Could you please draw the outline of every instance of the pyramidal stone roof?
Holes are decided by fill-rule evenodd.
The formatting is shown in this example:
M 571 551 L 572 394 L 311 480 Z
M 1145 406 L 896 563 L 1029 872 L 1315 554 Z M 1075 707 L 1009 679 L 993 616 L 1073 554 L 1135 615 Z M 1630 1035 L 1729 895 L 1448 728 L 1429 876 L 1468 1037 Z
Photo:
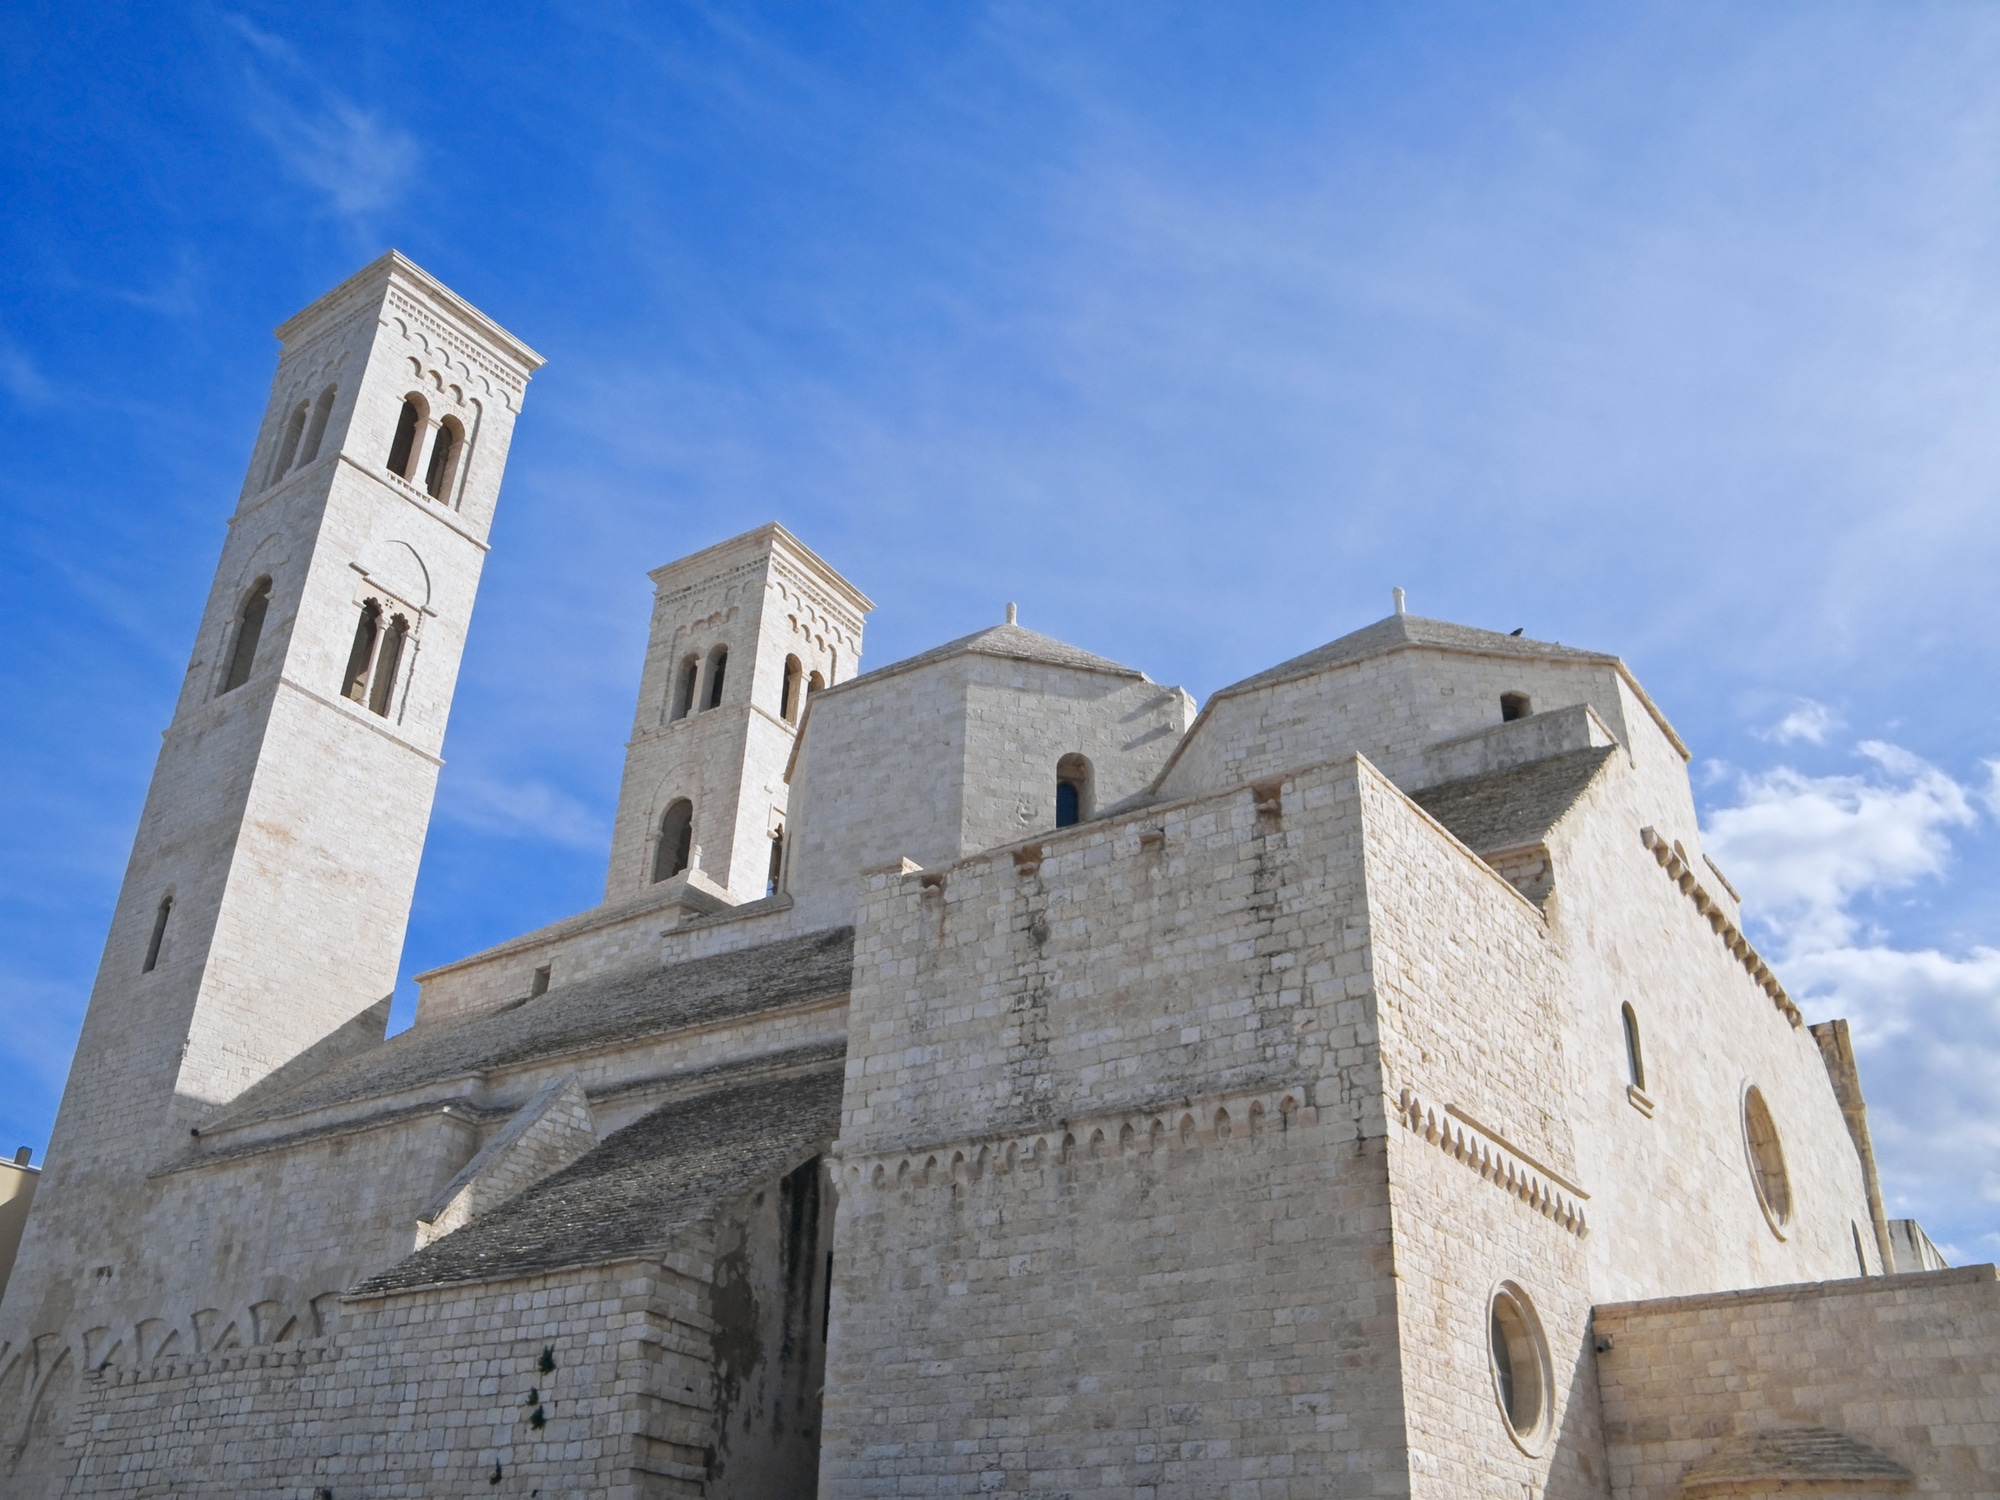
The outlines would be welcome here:
M 849 682 L 861 682 L 931 664 L 962 655 L 981 655 L 1075 669 L 1109 673 L 1144 681 L 1142 672 L 1010 622 L 984 629 L 865 673 Z
M 1617 659 L 1608 655 L 1408 614 L 1395 614 L 1215 692 L 1215 700 L 1298 678 L 1404 647 L 1418 646 L 1530 659 L 1562 659 L 1611 663 Z

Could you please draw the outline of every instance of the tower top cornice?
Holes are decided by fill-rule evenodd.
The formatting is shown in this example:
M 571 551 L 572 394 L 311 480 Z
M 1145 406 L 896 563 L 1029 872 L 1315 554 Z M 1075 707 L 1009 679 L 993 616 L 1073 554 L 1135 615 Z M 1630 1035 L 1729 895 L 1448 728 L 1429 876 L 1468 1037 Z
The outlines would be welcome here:
M 395 249 L 391 249 L 275 328 L 275 336 L 288 347 L 365 302 L 377 299 L 392 285 L 437 315 L 466 328 L 488 344 L 492 352 L 516 366 L 523 382 L 546 362 L 543 357 L 511 333 Z

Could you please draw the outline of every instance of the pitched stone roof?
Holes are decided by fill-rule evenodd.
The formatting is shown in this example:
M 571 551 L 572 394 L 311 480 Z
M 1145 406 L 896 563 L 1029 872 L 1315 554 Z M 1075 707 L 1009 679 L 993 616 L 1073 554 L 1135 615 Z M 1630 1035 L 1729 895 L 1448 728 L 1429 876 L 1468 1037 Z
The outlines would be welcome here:
M 1604 766 L 1619 750 L 1614 745 L 1572 751 L 1521 764 L 1496 773 L 1439 784 L 1410 794 L 1413 799 L 1473 851 L 1483 852 L 1539 842 L 1572 807 Z
M 555 1174 L 354 1289 L 359 1294 L 379 1294 L 459 1282 L 515 1279 L 570 1267 L 664 1254 L 683 1235 L 714 1216 L 725 1204 L 799 1164 L 838 1133 L 845 1071 L 839 1059 L 803 1069 L 788 1069 L 689 1094 L 656 1109 Z
M 257 1120 L 391 1094 L 437 1081 L 469 1076 L 494 1068 L 842 994 L 850 987 L 854 930 L 845 927 L 678 964 L 582 980 L 498 1010 L 457 1017 L 405 1031 L 282 1092 L 208 1126 L 204 1134 Z
M 840 688 L 962 655 L 976 654 L 1084 670 L 1106 672 L 1142 680 L 1144 673 L 1015 624 L 1000 624 L 943 644 L 851 679 Z
M 1680 1494 L 1692 1497 L 1808 1488 L 1850 1494 L 1894 1493 L 1909 1490 L 1915 1482 L 1912 1471 L 1880 1451 L 1841 1432 L 1810 1426 L 1763 1431 L 1724 1440 L 1709 1457 L 1696 1461 L 1683 1473 Z
M 1616 659 L 1603 654 L 1413 615 L 1393 615 L 1217 691 L 1210 701 L 1301 677 L 1406 646 L 1423 646 L 1525 658 L 1612 662 Z

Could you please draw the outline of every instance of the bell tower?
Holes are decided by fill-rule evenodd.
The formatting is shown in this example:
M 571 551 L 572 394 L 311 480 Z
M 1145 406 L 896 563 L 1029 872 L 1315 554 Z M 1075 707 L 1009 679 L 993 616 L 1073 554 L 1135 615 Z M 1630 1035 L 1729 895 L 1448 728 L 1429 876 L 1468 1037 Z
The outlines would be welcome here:
M 295 1070 L 382 1036 L 439 770 L 441 743 L 514 423 L 539 356 L 399 254 L 389 252 L 282 325 L 276 380 L 134 841 L 23 1244 L 0 1314 L 0 1340 L 56 1338 L 155 1304 L 173 1261 L 142 1256 L 151 1208 L 147 1177 L 215 1111 L 290 1064 Z
M 656 591 L 649 642 L 615 823 L 605 902 L 613 905 L 642 898 L 651 886 L 693 873 L 740 903 L 765 896 L 780 853 L 787 803 L 786 768 L 810 692 L 850 678 L 858 668 L 864 617 L 874 603 L 775 521 L 651 572 Z

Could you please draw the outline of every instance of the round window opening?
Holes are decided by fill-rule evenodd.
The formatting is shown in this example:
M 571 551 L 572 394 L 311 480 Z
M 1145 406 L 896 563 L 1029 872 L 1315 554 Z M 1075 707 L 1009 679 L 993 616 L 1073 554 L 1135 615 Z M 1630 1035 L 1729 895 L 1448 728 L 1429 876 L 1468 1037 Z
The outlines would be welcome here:
M 1742 1108 L 1743 1130 L 1751 1175 L 1760 1206 L 1772 1230 L 1781 1238 L 1792 1213 L 1792 1199 L 1782 1146 L 1776 1127 L 1761 1091 L 1754 1084 L 1745 1088 Z
M 1546 1344 L 1536 1313 L 1525 1291 L 1512 1281 L 1500 1283 L 1492 1295 L 1489 1311 L 1489 1338 L 1494 1391 L 1512 1439 L 1525 1451 L 1532 1453 L 1546 1433 L 1552 1400 L 1552 1375 Z

